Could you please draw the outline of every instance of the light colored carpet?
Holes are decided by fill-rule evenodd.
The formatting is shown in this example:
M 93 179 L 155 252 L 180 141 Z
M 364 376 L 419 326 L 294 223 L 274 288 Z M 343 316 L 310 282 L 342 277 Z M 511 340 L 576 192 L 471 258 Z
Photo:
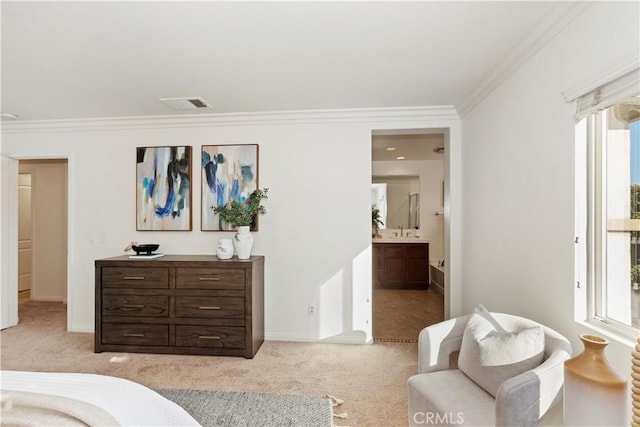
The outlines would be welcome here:
M 258 393 L 160 389 L 158 393 L 180 405 L 185 410 L 204 427 L 262 427 L 266 426 L 275 427 L 303 426 L 308 427 L 333 427 L 332 402 L 328 396 L 290 395 Z
M 401 426 L 408 425 L 406 380 L 417 371 L 417 345 L 405 343 L 383 343 L 371 345 L 354 345 L 321 343 L 265 342 L 254 359 L 226 357 L 165 355 L 126 353 L 93 353 L 94 334 L 66 332 L 66 306 L 59 303 L 51 303 L 30 301 L 19 306 L 20 325 L 0 332 L 1 347 L 0 364 L 2 369 L 56 372 L 81 372 L 115 376 L 135 381 L 153 389 L 187 389 L 289 394 L 332 395 L 345 400 L 338 412 L 348 412 L 348 419 L 337 419 L 335 424 L 353 426 Z

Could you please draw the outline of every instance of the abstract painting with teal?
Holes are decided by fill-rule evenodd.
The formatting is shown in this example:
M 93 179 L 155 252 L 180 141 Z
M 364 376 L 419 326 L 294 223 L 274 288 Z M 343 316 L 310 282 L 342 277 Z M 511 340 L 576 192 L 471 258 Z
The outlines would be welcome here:
M 167 147 L 137 147 L 137 230 L 151 230 L 186 231 L 191 230 L 191 146 L 169 146 Z
M 208 231 L 225 230 L 230 229 L 230 225 L 223 222 L 213 210 L 215 206 L 223 206 L 233 201 L 244 202 L 258 186 L 258 144 L 249 144 L 247 145 L 214 145 L 202 147 L 202 230 Z

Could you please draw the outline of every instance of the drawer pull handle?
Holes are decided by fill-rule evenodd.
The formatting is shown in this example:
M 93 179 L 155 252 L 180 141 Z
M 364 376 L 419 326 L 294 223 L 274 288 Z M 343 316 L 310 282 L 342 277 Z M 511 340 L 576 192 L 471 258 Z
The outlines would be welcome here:
M 222 307 L 214 306 L 199 306 L 198 309 L 201 310 L 220 310 L 221 308 Z
M 219 340 L 222 338 L 219 336 L 212 336 L 202 335 L 197 337 L 200 339 L 213 340 Z
M 125 305 L 122 307 L 126 309 L 131 308 L 143 308 L 146 306 L 142 305 L 135 305 L 131 304 L 133 305 Z
M 124 333 L 123 336 L 128 337 L 143 337 L 146 335 L 142 333 Z
M 146 278 L 143 276 L 124 276 L 124 280 L 143 280 Z
M 202 281 L 220 281 L 220 278 L 218 277 L 199 277 L 199 280 Z

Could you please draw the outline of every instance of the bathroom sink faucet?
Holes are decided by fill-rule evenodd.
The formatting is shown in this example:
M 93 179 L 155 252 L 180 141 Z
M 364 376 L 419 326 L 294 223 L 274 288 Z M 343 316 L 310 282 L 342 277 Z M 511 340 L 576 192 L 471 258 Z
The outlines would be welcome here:
M 398 227 L 400 230 L 400 237 L 403 237 L 403 233 L 404 227 L 401 225 L 398 226 Z

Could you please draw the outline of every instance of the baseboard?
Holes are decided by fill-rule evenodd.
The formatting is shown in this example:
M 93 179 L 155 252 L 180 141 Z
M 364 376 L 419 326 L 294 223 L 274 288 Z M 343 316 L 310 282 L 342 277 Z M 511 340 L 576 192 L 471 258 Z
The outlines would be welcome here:
M 90 333 L 95 333 L 95 328 L 93 324 L 89 325 L 72 325 L 72 326 L 68 328 L 68 332 Z
M 30 297 L 31 302 L 32 301 L 41 302 L 56 302 L 65 303 L 66 299 L 64 297 L 50 296 L 34 296 L 33 293 Z
M 334 343 L 345 344 L 358 345 L 369 344 L 374 343 L 372 339 L 368 340 L 365 333 L 361 331 L 351 331 L 347 332 L 320 340 L 320 342 L 327 343 Z
M 355 345 L 370 344 L 372 341 L 367 342 L 365 335 L 359 331 L 355 331 L 322 339 L 317 336 L 298 334 L 276 333 L 265 333 L 265 341 L 307 342 L 316 343 L 328 343 L 351 344 Z
M 439 283 L 432 281 L 431 280 L 430 287 L 430 288 L 436 292 L 440 293 L 440 294 L 444 295 L 444 289 Z

